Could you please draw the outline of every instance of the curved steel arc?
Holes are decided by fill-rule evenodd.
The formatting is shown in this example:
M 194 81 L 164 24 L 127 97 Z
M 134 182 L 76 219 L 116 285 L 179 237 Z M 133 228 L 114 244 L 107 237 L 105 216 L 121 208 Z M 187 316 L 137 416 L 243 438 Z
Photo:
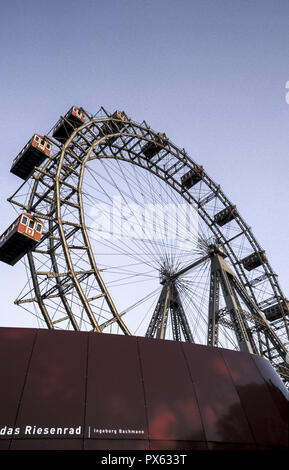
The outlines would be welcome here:
M 61 181 L 61 172 L 66 149 L 70 143 L 76 133 L 75 131 L 69 140 L 64 144 L 62 149 L 55 180 L 56 208 L 56 214 L 57 222 L 62 244 L 66 261 L 68 268 L 69 274 L 75 286 L 77 292 L 89 319 L 93 327 L 94 331 L 101 332 L 98 324 L 95 318 L 94 314 L 82 288 L 74 269 L 68 246 L 63 225 L 62 215 L 61 210 L 61 194 L 60 189 Z
M 130 133 L 120 132 L 99 138 L 94 132 L 95 140 L 91 146 L 90 151 L 87 155 L 86 161 L 98 158 L 116 158 L 122 160 L 129 161 L 137 165 L 145 168 L 171 185 L 171 187 L 179 192 L 189 203 L 198 205 L 198 201 L 188 191 L 184 192 L 181 187 L 179 182 L 172 177 L 168 177 L 166 171 L 154 162 L 150 162 L 150 166 L 144 166 L 145 158 L 136 153 L 135 156 L 139 161 L 123 158 L 118 155 L 108 155 L 94 156 L 90 157 L 89 154 L 99 145 L 108 138 L 112 136 L 117 137 L 125 137 L 136 138 L 148 141 L 148 139 L 136 133 Z M 213 220 L 202 207 L 198 207 L 199 214 L 206 223 L 210 225 L 212 231 L 215 235 L 227 249 L 232 257 L 231 260 L 239 276 L 247 282 L 249 290 L 251 290 L 251 294 L 255 299 L 255 294 L 248 281 L 244 270 L 240 264 L 238 258 L 223 234 L 215 224 Z M 236 220 L 241 229 L 240 234 L 245 234 L 254 250 L 261 250 L 261 248 L 251 233 L 250 229 L 239 214 Z M 224 205 L 231 205 L 231 203 L 217 185 L 205 174 L 203 179 L 207 179 L 209 187 L 214 190 L 216 195 Z M 88 129 L 91 124 L 97 124 L 105 120 L 92 120 L 76 130 L 67 142 L 66 148 L 70 144 L 74 137 L 82 131 Z M 174 156 L 182 162 L 184 157 L 189 168 L 189 160 L 193 168 L 195 164 L 186 154 L 179 153 L 179 148 L 170 143 L 176 153 Z M 276 295 L 278 296 L 275 285 L 271 283 Z M 137 128 L 141 128 L 140 124 L 132 123 Z M 150 134 L 157 135 L 150 130 Z M 272 271 L 268 265 L 270 273 Z M 132 125 L 131 120 L 128 124 Z
M 239 262 L 238 258 L 232 249 L 228 241 L 223 234 L 215 224 L 213 220 L 202 207 L 198 207 L 199 214 L 206 223 L 210 225 L 213 233 L 221 240 L 222 244 L 226 245 L 232 257 L 233 264 L 239 276 L 247 284 L 253 298 L 255 298 L 255 293 L 247 279 L 246 275 L 242 266 Z M 95 140 L 93 148 L 112 137 L 124 137 L 135 138 L 150 141 L 146 136 L 135 133 L 125 132 L 113 133 L 99 138 L 96 133 L 93 133 L 89 126 L 95 124 L 97 127 L 99 123 L 105 122 L 111 120 L 109 118 L 105 119 L 94 119 L 84 124 L 75 131 L 66 143 L 66 149 L 77 134 L 81 134 L 82 130 L 88 131 L 93 134 Z M 199 201 L 191 194 L 188 191 L 184 192 L 177 180 L 170 181 L 165 170 L 154 162 L 151 162 L 151 167 L 145 166 L 147 170 L 151 171 L 159 177 L 166 181 L 176 190 L 189 202 L 199 206 Z M 253 250 L 261 250 L 260 246 L 252 234 L 250 229 L 238 213 L 236 220 L 240 227 L 240 234 L 245 234 L 251 245 Z M 184 151 L 180 151 L 177 146 L 169 142 L 170 149 L 170 153 L 189 168 L 193 168 L 196 164 L 187 155 Z M 226 207 L 232 204 L 220 189 L 220 186 L 216 185 L 206 173 L 204 173 L 204 180 L 217 197 Z M 144 128 L 139 124 L 129 121 L 126 123 L 131 126 L 149 133 L 151 138 L 158 135 L 150 129 Z M 272 288 L 276 296 L 284 297 L 276 283 L 271 282 Z M 143 157 L 129 149 L 130 153 L 143 162 L 146 160 Z M 274 278 L 271 268 L 268 263 L 268 277 Z M 45 171 L 48 167 L 49 163 L 48 161 L 42 171 Z M 115 155 L 111 157 L 121 159 L 119 156 Z M 104 155 L 100 158 L 112 158 Z M 88 159 L 91 160 L 98 157 L 93 156 Z M 155 173 L 152 169 L 153 165 L 156 169 Z M 142 166 L 142 162 L 137 162 Z M 132 161 L 130 158 L 126 161 Z
M 84 241 L 87 246 L 90 263 L 94 271 L 94 274 L 101 291 L 105 298 L 109 308 L 113 316 L 118 324 L 122 330 L 124 334 L 131 335 L 131 334 L 128 328 L 125 324 L 117 310 L 106 286 L 101 276 L 95 260 L 86 228 L 84 212 L 83 206 L 82 189 L 84 174 L 85 166 L 85 162 L 83 162 L 80 173 L 78 187 L 79 212 L 80 218 L 80 222 L 82 226 L 82 230 Z M 102 331 L 100 326 L 98 331 Z

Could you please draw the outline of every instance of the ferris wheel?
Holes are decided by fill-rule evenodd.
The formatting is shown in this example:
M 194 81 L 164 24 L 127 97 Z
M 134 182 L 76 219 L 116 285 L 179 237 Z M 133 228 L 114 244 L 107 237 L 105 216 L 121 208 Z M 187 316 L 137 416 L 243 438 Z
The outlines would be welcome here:
M 166 134 L 152 130 L 145 121 L 137 124 L 122 111 L 108 112 L 102 107 L 94 116 L 74 105 L 44 137 L 35 133 L 13 162 L 11 172 L 22 180 L 20 188 L 8 199 L 18 211 L 17 219 L 0 237 L 0 260 L 12 265 L 22 258 L 27 272 L 27 284 L 14 302 L 36 316 L 40 327 L 130 335 L 189 342 L 238 350 L 260 355 L 268 359 L 285 382 L 289 382 L 288 346 L 289 342 L 289 303 L 282 291 L 265 251 L 259 244 L 237 208 L 225 195 L 220 186 L 211 179 L 203 167 L 170 141 Z

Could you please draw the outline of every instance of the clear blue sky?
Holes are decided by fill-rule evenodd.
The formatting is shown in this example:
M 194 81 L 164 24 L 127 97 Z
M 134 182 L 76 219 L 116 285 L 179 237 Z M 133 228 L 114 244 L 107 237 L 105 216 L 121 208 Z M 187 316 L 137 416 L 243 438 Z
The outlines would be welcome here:
M 11 0 L 1 3 L 0 27 L 1 163 L 0 186 L 1 208 L 0 233 L 14 220 L 15 213 L 6 199 L 18 186 L 19 180 L 9 172 L 12 160 L 34 132 L 47 133 L 60 116 L 74 103 L 93 113 L 102 105 L 109 110 L 124 109 L 131 118 L 140 122 L 144 119 L 156 130 L 164 131 L 174 143 L 186 150 L 222 188 L 239 210 L 268 255 L 272 266 L 276 271 L 285 294 L 289 296 L 288 200 L 289 152 L 289 106 L 286 102 L 286 83 L 289 79 L 289 4 L 286 0 L 142 0 Z M 13 302 L 26 280 L 21 264 L 11 267 L 1 264 L 1 301 L 0 326 L 35 326 Z

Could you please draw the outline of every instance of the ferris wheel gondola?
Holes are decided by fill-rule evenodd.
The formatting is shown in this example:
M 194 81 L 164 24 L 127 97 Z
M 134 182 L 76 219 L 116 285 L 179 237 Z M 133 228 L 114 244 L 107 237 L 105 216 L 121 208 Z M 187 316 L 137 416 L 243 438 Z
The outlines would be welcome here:
M 23 213 L 16 219 L 0 237 L 0 261 L 1 261 L 13 266 L 25 255 L 38 244 L 41 240 L 44 225 L 43 222 L 37 219 L 32 215 L 27 213 Z
M 50 153 L 52 146 L 50 142 L 39 134 L 34 134 L 33 136 L 13 161 L 12 166 L 10 171 L 17 176 L 24 180 L 30 177 L 33 173 L 35 166 L 41 165 L 46 158 L 50 156 Z

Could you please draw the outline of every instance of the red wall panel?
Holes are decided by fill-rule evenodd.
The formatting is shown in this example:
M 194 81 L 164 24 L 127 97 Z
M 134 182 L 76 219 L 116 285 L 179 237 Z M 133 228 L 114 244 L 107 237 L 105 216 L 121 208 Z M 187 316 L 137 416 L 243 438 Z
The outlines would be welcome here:
M 270 363 L 265 359 L 256 355 L 252 355 L 251 357 L 258 369 L 263 379 L 266 383 L 272 395 L 273 399 L 281 417 L 287 416 L 289 399 L 289 392 L 282 381 L 280 377 L 275 372 Z
M 264 445 L 286 445 L 288 437 L 280 425 L 281 423 L 280 417 L 272 396 L 264 380 L 256 366 L 253 356 L 248 358 L 247 354 L 226 350 L 222 350 L 222 354 L 229 369 L 237 391 L 239 395 L 249 423 L 255 438 L 255 442 Z
M 78 439 L 53 439 L 14 439 L 11 444 L 10 450 L 36 450 L 40 451 L 51 450 L 82 450 L 82 440 Z
M 0 375 L 1 379 L 0 396 L 0 439 L 6 439 L 10 437 L 8 428 L 14 428 L 19 405 L 23 391 L 30 358 L 32 353 L 33 346 L 37 331 L 28 329 L 0 328 Z
M 144 338 L 139 338 L 139 344 L 143 373 L 146 402 L 149 426 L 149 439 L 168 440 L 201 441 L 205 440 L 203 429 L 193 386 L 181 347 L 181 343 Z
M 10 442 L 10 440 L 9 439 L 3 440 L 5 439 L 0 439 L 0 450 L 9 450 Z
M 59 427 L 63 429 L 62 434 L 56 435 L 62 439 L 82 436 L 85 401 L 87 341 L 88 337 L 85 333 L 76 335 L 72 332 L 57 331 L 56 335 L 47 330 L 39 330 L 37 337 L 19 410 L 16 426 L 20 428 L 19 438 L 31 437 L 31 434 L 27 434 L 27 426 L 31 426 L 34 433 L 34 426 L 43 430 L 42 434 L 32 434 L 36 438 L 54 438 L 56 434 L 51 435 L 50 431 Z M 81 434 L 70 434 L 70 428 L 76 431 L 81 426 Z M 45 435 L 45 428 L 49 428 L 49 435 Z
M 207 444 L 206 442 L 184 441 L 172 440 L 168 441 L 156 440 L 151 440 L 150 443 L 150 450 L 170 450 L 174 451 L 185 450 L 195 450 L 193 451 L 202 450 L 206 450 L 208 449 Z
M 268 421 L 271 428 L 271 445 L 288 445 L 288 424 L 289 410 L 288 406 L 289 402 L 289 394 L 279 376 L 277 375 L 269 362 L 263 358 L 252 355 L 251 357 L 258 369 L 270 393 L 270 397 L 271 399 L 266 406 L 266 412 Z M 264 391 L 264 401 L 266 396 Z M 263 400 L 263 394 L 262 396 L 262 402 Z
M 102 334 L 89 334 L 88 377 L 86 413 L 86 426 L 87 430 L 86 437 L 104 439 L 147 439 L 148 435 L 141 370 L 136 337 L 128 337 L 123 341 L 123 336 Z
M 149 440 L 125 439 L 127 440 L 121 439 L 85 439 L 85 445 L 84 450 L 119 450 L 121 451 L 126 450 L 145 450 L 149 449 Z
M 186 356 L 196 391 L 207 440 L 217 442 L 254 443 L 254 439 L 237 392 L 227 367 L 220 352 L 217 348 L 194 345 L 183 343 L 182 346 Z
M 227 451 L 251 451 L 262 450 L 257 448 L 257 446 L 253 444 L 240 443 L 236 443 L 216 442 L 208 442 L 208 450 Z

